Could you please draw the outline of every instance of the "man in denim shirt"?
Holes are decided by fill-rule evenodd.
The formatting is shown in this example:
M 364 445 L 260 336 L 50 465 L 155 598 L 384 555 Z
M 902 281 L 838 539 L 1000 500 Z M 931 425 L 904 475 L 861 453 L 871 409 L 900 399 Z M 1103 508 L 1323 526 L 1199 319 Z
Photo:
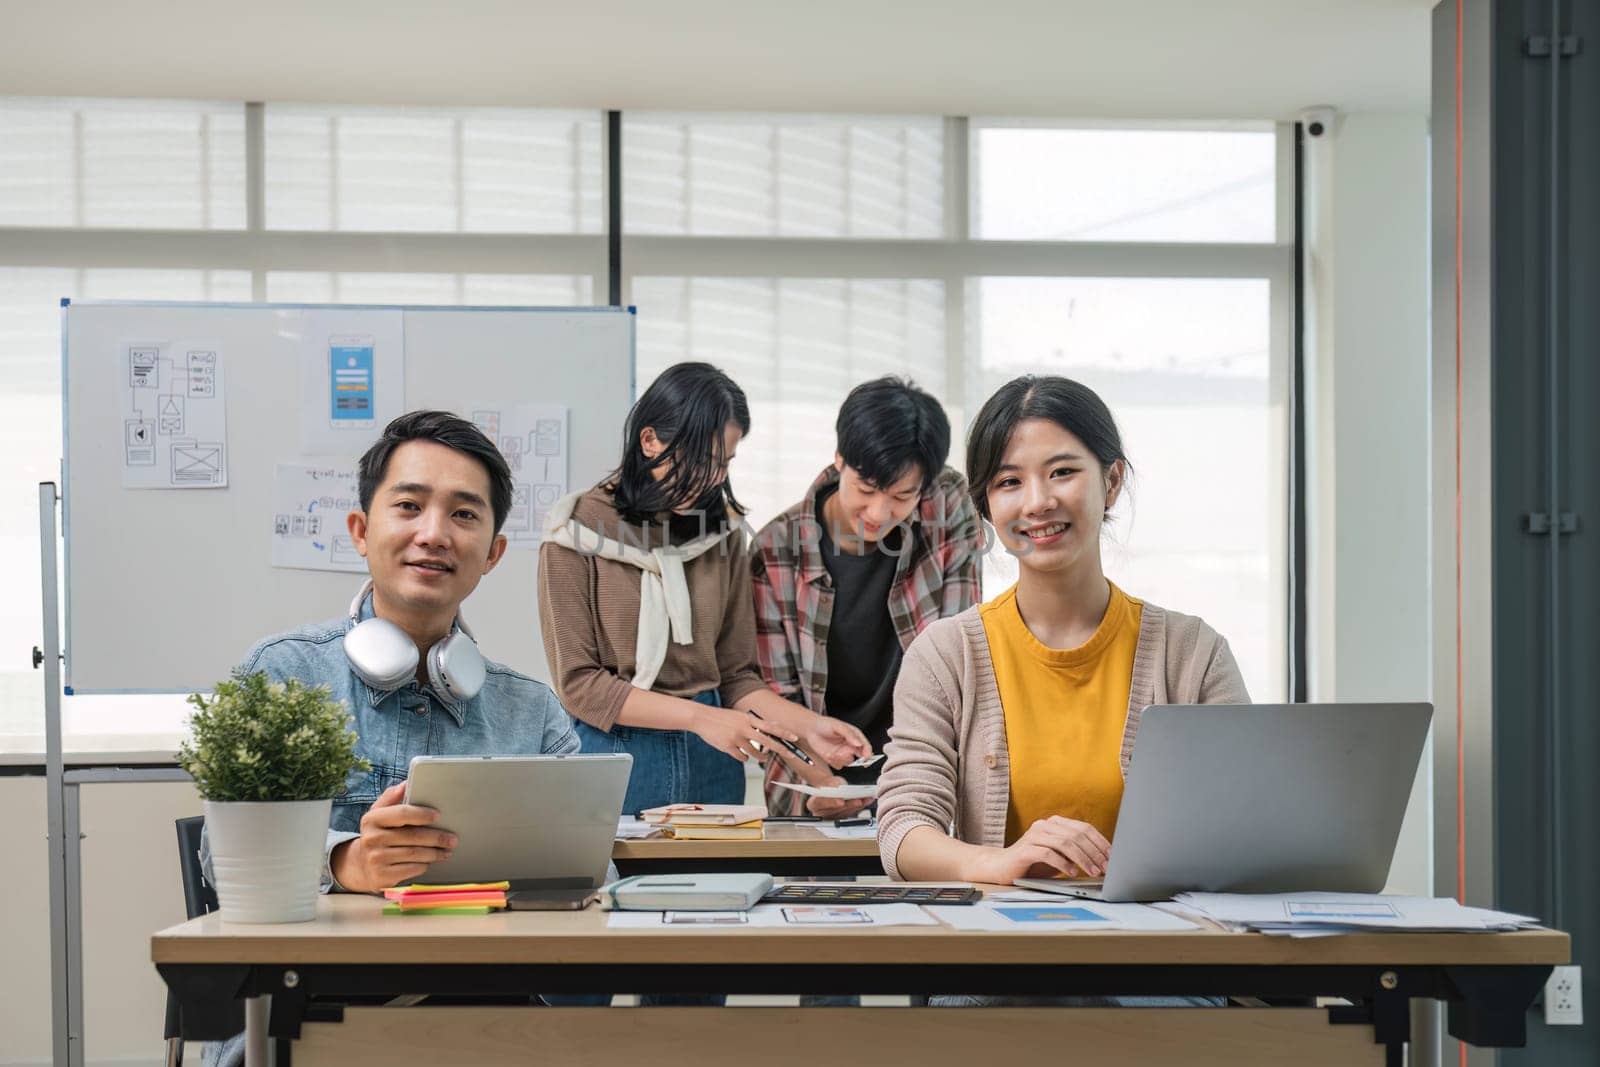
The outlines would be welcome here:
M 334 800 L 323 869 L 323 889 L 371 893 L 423 875 L 430 864 L 451 854 L 455 836 L 431 827 L 436 811 L 402 803 L 410 758 L 419 755 L 558 754 L 579 751 L 571 721 L 548 686 L 487 660 L 482 688 L 474 696 L 455 697 L 434 687 L 427 668 L 428 651 L 453 632 L 460 604 L 503 556 L 508 540 L 499 532 L 512 502 L 511 474 L 503 457 L 479 428 L 447 412 L 419 411 L 396 417 L 359 462 L 360 509 L 346 520 L 355 545 L 368 562 L 372 588 L 361 595 L 356 620 L 341 618 L 267 638 L 250 650 L 241 666 L 245 672 L 264 671 L 274 682 L 295 678 L 308 685 L 323 685 L 353 713 L 358 753 L 371 763 L 371 771 L 354 773 Z M 344 649 L 344 637 L 358 622 L 376 618 L 393 623 L 416 646 L 417 672 L 394 688 L 382 689 L 362 679 Z M 207 1046 L 207 1064 L 241 1064 L 243 1037 Z M 209 872 L 210 852 L 203 840 L 202 859 Z
M 372 770 L 353 774 L 334 801 L 323 875 L 324 889 L 371 893 L 423 875 L 430 864 L 450 854 L 455 836 L 432 827 L 435 811 L 402 803 L 409 760 L 416 755 L 567 754 L 580 748 L 570 719 L 548 686 L 487 660 L 482 690 L 468 697 L 442 692 L 429 680 L 428 651 L 453 632 L 460 604 L 505 554 L 508 539 L 499 532 L 511 505 L 510 472 L 502 455 L 476 426 L 446 412 L 417 411 L 396 418 L 359 461 L 360 509 L 346 520 L 355 546 L 367 560 L 371 581 L 356 610 L 358 619 L 340 618 L 264 639 L 247 654 L 241 670 L 325 687 L 352 712 L 360 753 Z M 344 649 L 344 636 L 358 624 L 376 617 L 399 627 L 392 640 L 403 653 L 408 638 L 419 656 L 415 675 L 383 689 L 363 679 Z
M 309 685 L 324 685 L 353 712 L 359 754 L 371 763 L 371 771 L 354 773 L 333 802 L 323 877 L 324 889 L 371 892 L 422 874 L 426 863 L 448 854 L 450 844 L 435 831 L 406 828 L 431 822 L 428 810 L 401 805 L 410 758 L 417 755 L 556 754 L 576 752 L 580 746 L 569 717 L 547 686 L 497 663 L 487 662 L 484 688 L 471 700 L 457 701 L 415 678 L 398 691 L 380 691 L 359 678 L 350 668 L 342 648 L 343 637 L 355 624 L 343 617 L 269 638 L 252 648 L 241 667 L 246 672 L 265 671 L 274 682 L 295 678 Z M 348 861 L 349 849 L 340 847 L 367 833 L 374 835 L 363 845 L 374 849 L 381 833 L 389 836 L 388 847 L 402 854 L 362 865 L 340 864 L 346 880 L 334 878 L 332 856 L 339 852 Z M 360 620 L 374 617 L 372 593 L 362 598 Z
M 344 637 L 357 623 L 347 617 L 266 639 L 250 651 L 241 667 L 248 673 L 263 669 L 275 682 L 293 677 L 309 685 L 324 685 L 352 711 L 359 750 L 372 770 L 353 774 L 333 803 L 324 873 L 326 888 L 371 893 L 423 875 L 429 864 L 450 854 L 455 837 L 430 827 L 436 812 L 402 803 L 409 762 L 413 756 L 568 753 L 580 747 L 570 720 L 548 686 L 487 660 L 482 688 L 474 695 L 453 696 L 429 681 L 428 651 L 454 631 L 460 604 L 503 556 L 508 542 L 500 530 L 511 504 L 511 476 L 503 456 L 477 427 L 449 413 L 419 410 L 396 418 L 359 462 L 360 510 L 347 517 L 352 540 L 368 563 L 372 587 L 356 608 L 360 622 L 376 617 L 393 623 L 417 647 L 416 675 L 387 690 L 362 679 L 344 650 Z

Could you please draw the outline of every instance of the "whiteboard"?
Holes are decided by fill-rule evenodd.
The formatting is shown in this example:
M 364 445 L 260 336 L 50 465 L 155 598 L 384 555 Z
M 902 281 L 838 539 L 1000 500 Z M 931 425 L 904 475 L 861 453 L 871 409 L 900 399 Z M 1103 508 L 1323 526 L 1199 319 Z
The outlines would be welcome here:
M 65 683 L 69 693 L 209 691 L 261 637 L 343 615 L 363 575 L 271 567 L 276 464 L 300 458 L 301 342 L 279 328 L 285 311 L 338 311 L 321 305 L 115 303 L 72 303 L 63 309 L 63 532 L 65 547 Z M 403 318 L 405 409 L 440 408 L 468 417 L 483 405 L 558 404 L 568 408 L 567 483 L 572 490 L 595 484 L 614 467 L 634 389 L 634 314 L 618 308 L 407 308 L 396 309 Z M 129 344 L 171 337 L 199 338 L 220 356 L 226 408 L 227 487 L 124 490 L 125 439 L 119 376 L 126 377 Z M 488 657 L 544 681 L 548 677 L 536 604 L 536 550 L 509 551 L 461 609 Z

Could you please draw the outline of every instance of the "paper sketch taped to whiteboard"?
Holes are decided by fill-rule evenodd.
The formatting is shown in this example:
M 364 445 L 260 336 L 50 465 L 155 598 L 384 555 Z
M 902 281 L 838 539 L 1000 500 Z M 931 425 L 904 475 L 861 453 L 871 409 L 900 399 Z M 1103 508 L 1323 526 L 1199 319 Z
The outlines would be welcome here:
M 276 469 L 271 560 L 273 567 L 357 573 L 367 572 L 366 561 L 356 550 L 347 528 L 348 512 L 359 509 L 358 478 L 355 463 L 332 464 L 278 463 Z
M 279 333 L 296 338 L 300 347 L 300 452 L 305 455 L 358 457 L 376 439 L 388 422 L 405 411 L 404 388 L 403 312 L 395 310 L 331 309 L 280 310 L 277 314 Z
M 123 488 L 131 489 L 218 488 L 227 486 L 225 397 L 220 359 L 216 348 L 171 341 L 126 343 L 121 347 L 118 373 L 121 419 Z
M 532 549 L 540 543 L 548 511 L 567 492 L 568 408 L 554 405 L 522 405 L 507 407 L 484 406 L 472 409 L 472 421 L 498 445 L 510 468 L 513 487 L 512 504 L 503 528 L 511 548 Z

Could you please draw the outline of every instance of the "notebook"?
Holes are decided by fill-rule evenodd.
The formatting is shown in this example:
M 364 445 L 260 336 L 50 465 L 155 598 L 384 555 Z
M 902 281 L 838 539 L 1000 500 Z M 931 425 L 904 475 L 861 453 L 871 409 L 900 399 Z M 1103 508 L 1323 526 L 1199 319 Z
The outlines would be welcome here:
M 639 814 L 646 823 L 679 826 L 733 826 L 762 820 L 767 813 L 764 805 L 696 804 L 685 803 L 668 805 L 647 809 Z

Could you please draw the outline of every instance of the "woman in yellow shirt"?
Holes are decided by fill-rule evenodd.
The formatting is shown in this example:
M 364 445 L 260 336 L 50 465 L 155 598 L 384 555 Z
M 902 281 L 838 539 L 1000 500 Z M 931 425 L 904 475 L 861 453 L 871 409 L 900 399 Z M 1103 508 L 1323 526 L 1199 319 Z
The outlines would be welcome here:
M 1104 577 L 1100 545 L 1102 528 L 1125 489 L 1130 467 L 1114 419 L 1099 395 L 1069 378 L 1016 378 L 987 401 L 972 424 L 967 449 L 968 478 L 975 504 L 1019 563 L 1018 583 L 989 602 L 929 626 L 908 649 L 896 690 L 894 723 L 880 784 L 880 850 L 887 873 L 908 880 L 959 880 L 1007 884 L 1020 877 L 1102 875 L 1111 851 L 1124 780 L 1143 707 L 1158 703 L 1246 703 L 1249 697 L 1227 643 L 1202 621 L 1129 596 Z

